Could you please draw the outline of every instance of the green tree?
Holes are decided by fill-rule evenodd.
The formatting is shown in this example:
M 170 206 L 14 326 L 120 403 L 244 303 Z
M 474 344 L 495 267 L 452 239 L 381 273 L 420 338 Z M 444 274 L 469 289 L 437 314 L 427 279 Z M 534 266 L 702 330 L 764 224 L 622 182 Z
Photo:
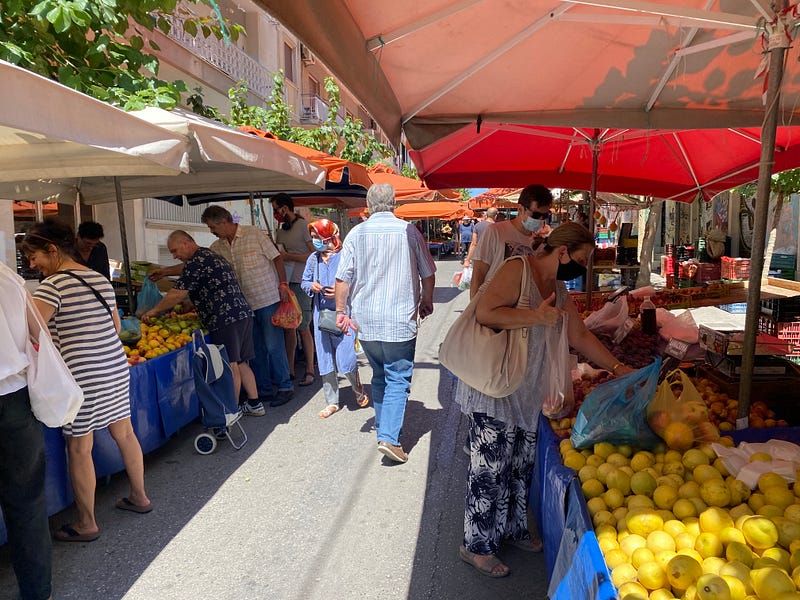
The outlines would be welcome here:
M 172 25 L 168 17 L 173 14 L 184 19 L 183 28 L 189 35 L 236 39 L 244 30 L 238 25 L 228 25 L 220 19 L 221 14 L 215 0 L 185 0 L 189 4 L 206 4 L 214 9 L 215 17 L 197 17 L 177 5 L 178 0 L 0 0 L 0 58 L 55 80 L 80 91 L 130 110 L 152 105 L 171 109 L 179 103 L 187 86 L 181 81 L 164 81 L 158 78 L 159 60 L 152 52 L 160 50 L 155 40 L 146 42 L 147 33 L 157 29 L 168 34 Z

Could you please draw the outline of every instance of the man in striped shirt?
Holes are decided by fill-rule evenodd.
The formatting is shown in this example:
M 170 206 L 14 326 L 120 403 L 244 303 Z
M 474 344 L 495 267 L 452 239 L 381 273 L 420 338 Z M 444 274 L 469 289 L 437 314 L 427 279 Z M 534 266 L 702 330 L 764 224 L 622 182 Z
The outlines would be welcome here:
M 423 236 L 413 225 L 393 216 L 396 203 L 393 186 L 387 184 L 375 184 L 368 190 L 367 205 L 371 217 L 353 229 L 344 241 L 336 279 L 335 293 L 338 325 L 347 334 L 357 331 L 362 346 L 373 370 L 372 389 L 379 452 L 395 462 L 407 462 L 407 456 L 399 441 L 412 378 L 418 319 L 432 314 L 436 268 Z

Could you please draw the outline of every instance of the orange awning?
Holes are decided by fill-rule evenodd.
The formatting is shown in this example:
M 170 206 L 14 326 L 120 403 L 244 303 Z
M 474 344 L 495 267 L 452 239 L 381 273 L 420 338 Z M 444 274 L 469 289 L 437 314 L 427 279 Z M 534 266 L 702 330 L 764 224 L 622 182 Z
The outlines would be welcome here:
M 273 134 L 250 126 L 241 126 L 240 130 L 260 137 L 272 140 L 284 148 L 298 155 L 322 168 L 326 171 L 328 181 L 339 183 L 342 179 L 343 168 L 347 167 L 349 172 L 349 184 L 358 185 L 368 189 L 372 182 L 366 168 L 362 165 L 298 144 L 276 138 Z
M 450 220 L 459 219 L 465 216 L 473 216 L 472 211 L 464 204 L 459 202 L 437 201 L 431 201 L 429 202 L 416 202 L 404 204 L 397 207 L 394 213 L 397 217 L 408 220 L 413 220 L 431 218 Z
M 511 208 L 515 209 L 518 207 L 517 203 L 503 198 L 506 196 L 515 193 L 519 193 L 519 188 L 491 188 L 485 192 L 468 200 L 468 207 L 473 210 L 484 210 L 491 207 L 500 208 Z
M 369 175 L 373 183 L 387 183 L 393 186 L 398 203 L 413 201 L 456 200 L 460 198 L 460 194 L 456 191 L 451 189 L 431 190 L 422 181 L 400 175 L 393 169 L 383 164 L 378 164 L 369 168 Z

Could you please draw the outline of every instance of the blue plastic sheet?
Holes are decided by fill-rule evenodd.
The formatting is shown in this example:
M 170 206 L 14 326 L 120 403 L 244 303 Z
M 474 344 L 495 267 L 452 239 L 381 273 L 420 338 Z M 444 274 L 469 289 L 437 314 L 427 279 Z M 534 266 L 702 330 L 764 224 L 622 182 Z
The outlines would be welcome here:
M 130 390 L 132 423 L 144 453 L 149 453 L 163 445 L 177 429 L 199 418 L 199 410 L 193 380 L 190 359 L 191 346 L 187 346 L 139 365 L 130 370 L 131 379 Z M 68 475 L 65 442 L 60 430 L 43 427 L 45 439 L 46 479 L 46 497 L 48 514 L 55 514 L 70 505 L 74 501 Z M 93 455 L 97 477 L 103 477 L 122 471 L 124 467 L 119 451 L 107 429 L 95 433 Z M 0 518 L 0 546 L 7 540 L 4 522 Z

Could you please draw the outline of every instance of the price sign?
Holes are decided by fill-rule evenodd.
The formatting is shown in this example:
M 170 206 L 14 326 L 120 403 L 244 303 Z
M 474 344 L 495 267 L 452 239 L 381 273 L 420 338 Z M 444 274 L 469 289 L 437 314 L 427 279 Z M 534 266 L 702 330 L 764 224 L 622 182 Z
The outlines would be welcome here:
M 665 350 L 665 353 L 679 360 L 683 360 L 686 355 L 689 348 L 690 344 L 681 340 L 674 338 L 672 338 L 669 342 Z

